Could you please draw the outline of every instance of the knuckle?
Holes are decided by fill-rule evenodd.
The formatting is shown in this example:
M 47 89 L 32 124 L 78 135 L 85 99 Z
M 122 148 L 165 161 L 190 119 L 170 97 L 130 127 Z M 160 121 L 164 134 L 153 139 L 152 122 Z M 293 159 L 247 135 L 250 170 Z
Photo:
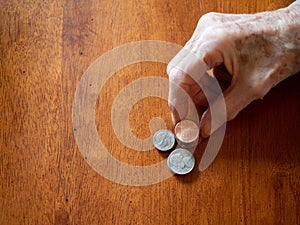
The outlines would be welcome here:
M 198 50 L 199 54 L 198 55 L 200 59 L 204 62 L 211 68 L 213 68 L 217 62 L 222 62 L 223 58 L 222 57 L 222 52 L 220 51 L 219 44 L 221 42 L 212 41 L 208 41 L 210 42 L 206 42 L 201 45 Z
M 214 22 L 219 16 L 221 14 L 214 12 L 209 12 L 205 14 L 200 18 L 199 22 L 202 23 Z
M 184 74 L 181 70 L 177 69 L 174 65 L 170 65 L 170 67 L 168 64 L 168 68 L 167 70 L 170 82 L 171 81 L 176 81 L 183 77 L 184 75 Z
M 216 33 L 216 31 L 220 29 L 218 25 L 210 25 L 212 26 L 207 26 L 203 29 L 202 34 L 202 38 L 205 40 L 210 40 L 210 38 L 212 38 L 214 33 Z
M 205 62 L 211 69 L 212 67 L 213 62 L 212 64 L 213 53 L 211 51 L 205 50 L 207 51 L 202 51 L 202 55 L 201 57 L 204 63 Z

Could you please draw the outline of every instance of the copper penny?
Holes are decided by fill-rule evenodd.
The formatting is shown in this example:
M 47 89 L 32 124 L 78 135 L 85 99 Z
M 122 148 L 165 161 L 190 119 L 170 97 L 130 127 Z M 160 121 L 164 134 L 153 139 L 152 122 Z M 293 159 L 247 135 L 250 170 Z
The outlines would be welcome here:
M 176 125 L 174 130 L 176 139 L 178 143 L 181 147 L 188 148 L 190 148 L 195 146 L 198 144 L 199 134 L 199 128 L 197 124 L 191 120 L 183 120 L 176 124 Z

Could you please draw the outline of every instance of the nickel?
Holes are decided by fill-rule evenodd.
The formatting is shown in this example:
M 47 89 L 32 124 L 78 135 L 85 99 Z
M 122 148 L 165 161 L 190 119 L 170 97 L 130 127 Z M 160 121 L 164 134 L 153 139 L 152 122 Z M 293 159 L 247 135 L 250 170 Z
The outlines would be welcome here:
M 161 151 L 167 151 L 173 148 L 173 147 L 175 143 L 175 137 L 173 133 L 171 131 L 167 130 L 160 130 L 156 132 L 153 137 L 153 143 L 156 149 L 160 150 Z
M 195 163 L 195 159 L 191 152 L 187 150 L 182 148 L 177 148 L 179 149 L 175 149 L 169 156 L 167 162 L 168 167 L 173 173 L 183 175 L 188 173 L 191 172 L 194 167 Z

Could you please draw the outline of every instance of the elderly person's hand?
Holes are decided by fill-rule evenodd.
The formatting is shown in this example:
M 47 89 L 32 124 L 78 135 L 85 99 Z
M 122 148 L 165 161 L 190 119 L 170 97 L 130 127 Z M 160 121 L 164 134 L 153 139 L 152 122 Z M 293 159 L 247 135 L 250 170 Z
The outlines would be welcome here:
M 169 64 L 167 70 L 169 77 L 170 84 L 169 99 L 169 105 L 172 111 L 173 119 L 175 123 L 182 119 L 186 116 L 188 109 L 186 99 L 179 91 L 178 87 L 184 89 L 192 99 L 196 105 L 200 105 L 207 106 L 207 99 L 199 85 L 196 83 L 194 75 L 190 75 L 187 71 L 191 71 L 195 74 L 196 69 L 202 76 L 205 70 L 213 69 L 213 74 L 203 76 L 202 82 L 207 83 L 203 86 L 209 85 L 209 80 L 216 78 L 222 88 L 227 112 L 227 121 L 231 120 L 244 108 L 255 99 L 261 98 L 268 93 L 270 89 L 283 80 L 296 73 L 300 70 L 300 1 L 296 1 L 289 6 L 279 10 L 254 14 L 229 14 L 209 13 L 201 17 L 193 35 L 183 48 L 174 58 Z M 223 124 L 219 124 L 211 131 L 211 117 L 210 108 L 203 114 L 200 125 L 201 133 L 202 137 L 207 137 L 219 127 Z M 206 94 L 210 94 L 215 98 L 215 104 L 218 104 L 220 96 L 213 96 L 217 94 L 208 88 Z M 193 60 L 184 53 L 188 51 L 196 56 L 197 60 Z M 184 72 L 179 68 L 184 68 Z

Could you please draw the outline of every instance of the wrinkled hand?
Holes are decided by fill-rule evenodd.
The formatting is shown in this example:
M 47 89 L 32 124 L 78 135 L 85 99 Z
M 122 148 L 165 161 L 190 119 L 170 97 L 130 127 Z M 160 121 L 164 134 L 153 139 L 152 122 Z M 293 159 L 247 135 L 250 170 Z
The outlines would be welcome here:
M 254 14 L 230 14 L 208 13 L 201 17 L 193 35 L 183 48 L 169 64 L 167 69 L 170 84 L 169 97 L 169 105 L 172 111 L 173 122 L 177 122 L 185 117 L 188 109 L 186 99 L 180 90 L 184 90 L 192 99 L 196 105 L 207 106 L 207 98 L 214 99 L 216 105 L 224 95 L 226 110 L 226 121 L 232 120 L 244 108 L 255 99 L 262 98 L 270 89 L 283 80 L 296 73 L 300 70 L 300 1 L 296 1 L 286 8 L 274 11 Z M 211 130 L 211 114 L 209 108 L 203 115 L 200 123 L 201 135 L 207 137 L 223 124 L 218 124 Z M 223 96 L 208 86 L 215 77 L 218 81 L 223 92 Z M 208 75 L 205 71 L 213 68 L 213 74 Z M 205 94 L 201 87 L 208 87 Z M 195 57 L 188 57 L 189 53 Z M 200 82 L 200 86 L 196 82 Z

